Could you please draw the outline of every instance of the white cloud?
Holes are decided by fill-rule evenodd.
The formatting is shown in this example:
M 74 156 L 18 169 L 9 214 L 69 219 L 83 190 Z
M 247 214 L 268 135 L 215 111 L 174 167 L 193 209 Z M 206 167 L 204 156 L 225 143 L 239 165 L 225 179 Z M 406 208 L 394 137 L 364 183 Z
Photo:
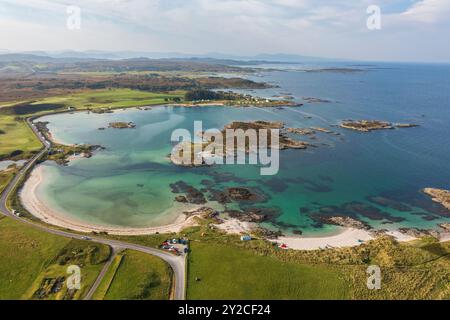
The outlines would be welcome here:
M 449 20 L 450 12 L 450 0 L 422 0 L 416 3 L 411 7 L 400 15 L 410 20 L 421 22 L 430 23 L 434 23 L 439 22 L 443 20 Z
M 430 46 L 430 52 L 420 52 L 420 56 L 416 56 L 412 46 L 421 46 L 420 40 L 447 36 L 445 29 L 436 25 L 448 22 L 450 0 L 414 0 L 415 4 L 411 5 L 411 0 L 377 0 L 382 9 L 383 29 L 375 32 L 366 29 L 367 7 L 374 0 L 349 0 L 345 1 L 331 0 L 77 0 L 2 0 L 0 8 L 5 7 L 9 15 L 5 16 L 1 14 L 0 46 L 14 49 L 23 48 L 45 50 L 51 48 L 80 50 L 85 49 L 172 51 L 199 53 L 218 51 L 240 54 L 250 54 L 264 52 L 283 52 L 344 58 L 376 59 L 396 59 L 400 58 L 429 60 L 440 59 L 447 54 L 450 60 L 450 46 L 436 40 L 436 44 Z M 65 27 L 65 6 L 75 3 L 82 9 L 82 29 L 77 33 L 68 33 Z M 383 13 L 392 3 L 399 4 L 401 8 L 409 8 L 390 13 Z M 22 14 L 18 8 L 23 8 L 27 14 Z M 33 20 L 33 13 L 41 15 Z M 440 57 L 431 49 L 439 50 Z

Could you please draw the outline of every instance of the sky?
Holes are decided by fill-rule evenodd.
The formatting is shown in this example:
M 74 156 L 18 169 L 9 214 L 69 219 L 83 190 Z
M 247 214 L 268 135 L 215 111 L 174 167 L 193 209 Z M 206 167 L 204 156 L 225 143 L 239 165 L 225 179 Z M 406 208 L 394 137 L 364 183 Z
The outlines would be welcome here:
M 71 0 L 0 0 L 0 50 L 19 51 L 41 51 L 86 50 L 167 52 L 198 54 L 213 52 L 240 55 L 252 55 L 264 53 L 282 53 L 343 59 L 401 61 L 450 62 L 450 0 Z M 380 11 L 379 20 L 375 11 L 369 10 L 375 5 Z M 368 18 L 372 22 L 370 29 L 367 25 Z

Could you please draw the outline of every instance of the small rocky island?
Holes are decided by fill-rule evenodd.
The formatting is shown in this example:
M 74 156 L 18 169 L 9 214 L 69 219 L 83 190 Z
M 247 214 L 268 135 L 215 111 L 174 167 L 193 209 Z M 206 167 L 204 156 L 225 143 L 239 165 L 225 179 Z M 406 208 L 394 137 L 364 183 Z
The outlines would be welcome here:
M 120 129 L 134 128 L 137 126 L 132 122 L 111 122 L 113 123 L 109 123 L 109 128 Z
M 438 203 L 439 203 L 449 210 L 450 210 L 450 191 L 441 189 L 431 188 L 425 188 L 424 190 L 423 188 L 423 192 L 429 196 L 432 197 L 432 200 Z
M 363 132 L 369 132 L 375 130 L 391 129 L 398 128 L 404 128 L 415 127 L 419 125 L 413 124 L 394 124 L 390 122 L 377 120 L 345 120 L 341 123 L 340 127 L 344 128 L 358 131 Z
M 271 130 L 276 129 L 280 130 L 279 133 L 279 147 L 281 150 L 292 149 L 306 149 L 310 144 L 304 141 L 295 140 L 291 138 L 286 135 L 286 131 L 289 132 L 289 129 L 286 129 L 283 122 L 275 121 L 264 121 L 242 122 L 236 121 L 226 126 L 222 132 L 225 133 L 227 129 L 232 129 L 237 130 L 241 129 L 243 130 L 254 129 L 258 135 L 260 130 L 266 129 L 268 133 L 267 143 L 270 145 L 271 141 L 270 137 L 271 133 Z
M 267 144 L 270 148 L 271 142 L 271 130 L 279 130 L 279 143 L 278 147 L 280 150 L 293 149 L 305 149 L 313 145 L 307 142 L 293 139 L 287 136 L 288 131 L 283 122 L 275 121 L 258 121 L 246 122 L 234 121 L 224 127 L 222 131 L 223 141 L 222 140 L 223 154 L 227 154 L 226 143 L 227 140 L 226 135 L 227 130 L 231 129 L 234 130 L 243 130 L 245 131 L 251 129 L 255 130 L 257 135 L 257 140 L 260 135 L 260 130 L 267 129 Z M 184 141 L 174 148 L 175 153 L 170 155 L 170 159 L 175 165 L 186 166 L 202 166 L 206 163 L 198 164 L 194 164 L 195 153 L 194 143 L 191 143 L 191 163 L 188 165 L 182 163 L 183 153 L 189 142 Z M 202 151 L 203 150 L 214 141 L 212 136 L 208 137 L 204 132 L 197 133 L 203 135 L 204 140 L 201 144 Z M 245 141 L 245 153 L 250 153 L 251 147 L 247 138 Z M 236 151 L 238 147 L 235 145 Z M 259 139 L 256 143 L 259 144 Z M 259 146 L 252 146 L 256 148 Z

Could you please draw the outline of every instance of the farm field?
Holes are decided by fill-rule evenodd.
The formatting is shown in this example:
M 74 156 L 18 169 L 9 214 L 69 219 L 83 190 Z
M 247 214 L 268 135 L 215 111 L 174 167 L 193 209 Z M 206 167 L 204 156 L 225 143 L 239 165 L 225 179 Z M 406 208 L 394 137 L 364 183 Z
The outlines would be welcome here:
M 94 295 L 94 299 L 117 300 L 126 300 L 130 299 L 135 300 L 165 300 L 169 299 L 171 287 L 171 270 L 168 264 L 159 258 L 146 254 L 130 250 L 126 250 L 118 254 L 112 264 L 99 287 Z

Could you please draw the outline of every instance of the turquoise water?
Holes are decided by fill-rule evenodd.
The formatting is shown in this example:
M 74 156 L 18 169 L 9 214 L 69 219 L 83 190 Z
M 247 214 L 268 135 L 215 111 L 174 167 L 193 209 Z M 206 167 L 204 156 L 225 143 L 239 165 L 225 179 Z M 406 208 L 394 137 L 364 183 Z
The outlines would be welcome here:
M 426 187 L 450 189 L 450 65 L 415 65 L 397 64 L 371 66 L 368 71 L 355 73 L 308 73 L 295 71 L 261 72 L 255 79 L 278 84 L 278 88 L 254 91 L 254 95 L 267 96 L 289 92 L 300 102 L 304 96 L 331 100 L 333 102 L 306 104 L 300 108 L 275 109 L 211 107 L 191 108 L 156 107 L 149 111 L 130 110 L 101 115 L 82 113 L 53 115 L 40 119 L 50 122 L 49 128 L 55 137 L 67 143 L 81 143 L 98 144 L 107 148 L 91 158 L 74 160 L 67 168 L 46 162 L 44 169 L 46 178 L 38 193 L 49 205 L 74 218 L 104 225 L 141 227 L 165 224 L 174 220 L 182 208 L 174 199 L 170 184 L 181 180 L 203 191 L 207 197 L 211 189 L 218 190 L 231 186 L 248 186 L 256 188 L 265 195 L 265 202 L 246 204 L 230 203 L 229 208 L 262 207 L 276 209 L 279 214 L 266 226 L 287 231 L 300 230 L 305 234 L 329 233 L 334 227 L 322 225 L 311 218 L 320 215 L 344 214 L 357 217 L 377 227 L 390 229 L 402 226 L 428 228 L 450 220 L 450 214 L 419 191 Z M 288 150 L 280 152 L 280 172 L 274 176 L 259 176 L 259 166 L 218 166 L 205 168 L 183 168 L 172 165 L 166 158 L 172 147 L 170 136 L 174 129 L 183 128 L 193 131 L 193 123 L 201 119 L 205 128 L 221 128 L 227 123 L 237 120 L 270 120 L 283 121 L 290 127 L 326 127 L 341 134 L 336 136 L 318 132 L 316 140 L 309 141 L 318 147 L 302 150 Z M 376 119 L 398 122 L 420 124 L 417 128 L 381 131 L 364 134 L 334 127 L 343 119 Z M 138 126 L 135 130 L 97 130 L 113 121 L 132 121 Z M 369 200 L 375 196 L 381 196 L 394 202 L 397 206 L 384 206 Z M 298 136 L 301 140 L 309 140 L 306 136 Z M 399 211 L 398 205 L 407 208 Z

